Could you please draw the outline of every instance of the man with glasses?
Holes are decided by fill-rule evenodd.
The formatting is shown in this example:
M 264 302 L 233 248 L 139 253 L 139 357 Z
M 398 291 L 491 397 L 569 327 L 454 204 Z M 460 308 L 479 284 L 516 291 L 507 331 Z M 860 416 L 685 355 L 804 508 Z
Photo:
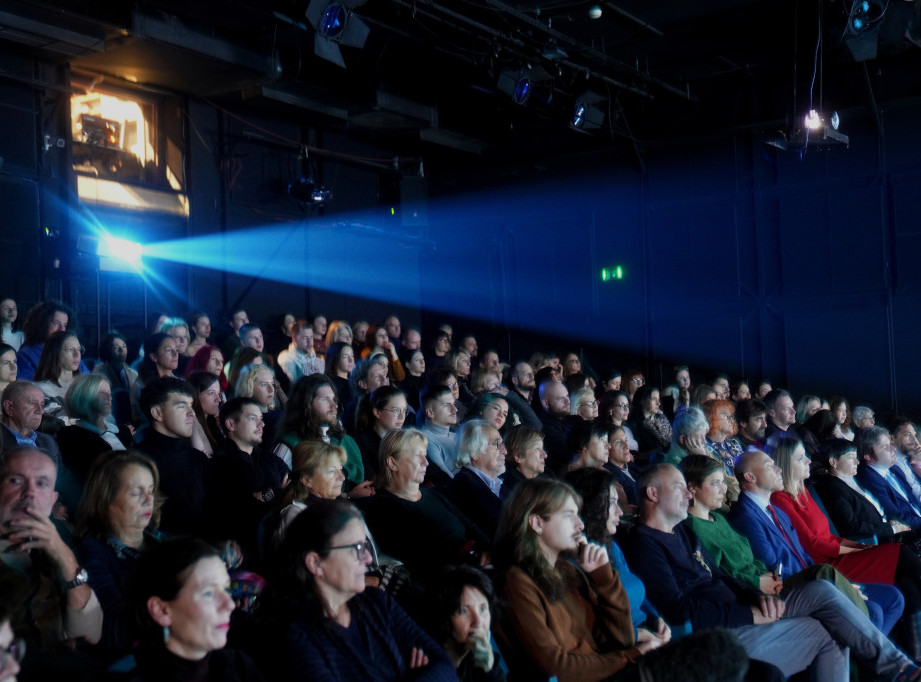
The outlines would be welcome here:
M 422 392 L 421 403 L 425 416 L 425 422 L 421 430 L 428 440 L 427 455 L 430 465 L 426 471 L 426 481 L 438 486 L 448 484 L 457 472 L 455 445 L 455 434 L 449 430 L 457 425 L 458 417 L 452 390 L 446 386 L 438 384 L 426 387 Z
M 501 509 L 500 491 L 503 481 L 499 478 L 505 471 L 507 450 L 497 429 L 482 420 L 471 420 L 462 427 L 458 440 L 457 463 L 460 467 L 447 489 L 449 499 L 490 538 L 495 537 Z
M 4 451 L 23 446 L 33 447 L 47 453 L 59 467 L 61 460 L 60 449 L 52 436 L 36 431 L 40 427 L 44 410 L 44 393 L 31 382 L 18 380 L 9 384 L 3 392 L 0 401 L 2 406 L 0 448 Z
M 564 420 L 570 416 L 570 403 L 568 394 L 564 385 L 552 377 L 542 382 L 539 388 L 539 394 L 541 409 L 539 416 L 542 425 L 541 430 L 544 434 L 544 447 L 548 455 L 547 464 L 548 468 L 558 476 L 562 475 L 571 458 L 567 443 L 568 426 Z
M 258 554 L 257 532 L 260 520 L 272 509 L 272 503 L 287 483 L 288 468 L 280 458 L 262 448 L 264 423 L 259 403 L 251 398 L 237 397 L 230 400 L 221 407 L 218 420 L 226 439 L 211 461 L 212 475 L 208 508 L 214 515 L 213 527 L 217 537 L 233 538 L 239 542 L 245 557 L 255 558 Z
M 872 409 L 866 406 L 856 406 L 852 412 L 852 418 L 856 429 L 868 429 L 875 426 L 875 415 Z

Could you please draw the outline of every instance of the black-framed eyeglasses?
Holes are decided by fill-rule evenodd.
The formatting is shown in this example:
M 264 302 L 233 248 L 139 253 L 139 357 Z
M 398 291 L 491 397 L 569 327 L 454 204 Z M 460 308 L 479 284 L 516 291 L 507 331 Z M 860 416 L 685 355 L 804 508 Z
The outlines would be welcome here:
M 328 551 L 343 549 L 352 549 L 355 553 L 355 559 L 360 561 L 364 552 L 367 552 L 371 556 L 373 556 L 372 552 L 370 539 L 366 537 L 362 542 L 330 547 L 329 546 Z
M 4 670 L 11 659 L 18 664 L 22 662 L 25 656 L 26 650 L 26 644 L 23 639 L 17 638 L 12 641 L 9 646 L 4 649 L 0 650 L 0 670 Z

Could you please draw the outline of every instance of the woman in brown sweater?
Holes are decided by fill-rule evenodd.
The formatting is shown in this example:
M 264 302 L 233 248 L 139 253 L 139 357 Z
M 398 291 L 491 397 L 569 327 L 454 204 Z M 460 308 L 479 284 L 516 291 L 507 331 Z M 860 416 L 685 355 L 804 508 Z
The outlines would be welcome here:
M 559 682 L 603 680 L 631 665 L 643 654 L 664 644 L 666 640 L 642 629 L 638 640 L 634 635 L 628 598 L 603 546 L 586 541 L 579 513 L 580 498 L 569 485 L 556 480 L 537 478 L 521 482 L 505 505 L 494 545 L 495 559 L 501 578 L 503 595 L 508 605 L 500 636 L 510 654 L 509 669 L 523 674 L 522 679 L 557 676 Z

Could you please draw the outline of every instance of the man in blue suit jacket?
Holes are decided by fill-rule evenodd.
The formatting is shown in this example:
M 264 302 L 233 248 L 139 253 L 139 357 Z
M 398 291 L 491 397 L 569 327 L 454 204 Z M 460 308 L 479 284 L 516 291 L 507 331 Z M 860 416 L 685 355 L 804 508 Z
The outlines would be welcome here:
M 858 437 L 858 456 L 861 460 L 856 478 L 859 484 L 876 498 L 889 518 L 899 520 L 915 530 L 921 527 L 921 501 L 914 496 L 901 470 L 895 465 L 897 461 L 897 452 L 886 429 L 881 427 L 872 427 L 862 432 Z
M 748 539 L 754 556 L 776 571 L 782 567 L 782 578 L 787 578 L 813 565 L 813 561 L 801 544 L 789 518 L 784 512 L 770 504 L 770 497 L 772 493 L 783 489 L 782 471 L 765 452 L 751 450 L 743 455 L 736 467 L 736 472 L 742 493 L 728 515 L 728 520 L 735 530 Z M 860 586 L 868 598 L 867 605 L 870 619 L 884 634 L 890 631 L 904 610 L 904 599 L 898 589 L 890 585 L 865 584 Z

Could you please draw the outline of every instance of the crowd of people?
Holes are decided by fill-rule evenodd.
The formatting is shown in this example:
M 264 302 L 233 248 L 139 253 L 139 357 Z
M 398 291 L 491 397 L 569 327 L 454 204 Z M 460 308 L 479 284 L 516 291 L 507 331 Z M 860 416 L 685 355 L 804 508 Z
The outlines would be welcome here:
M 677 366 L 670 386 L 652 387 L 639 369 L 594 368 L 585 356 L 547 351 L 508 360 L 445 325 L 427 335 L 391 315 L 380 321 L 304 319 L 288 312 L 262 327 L 239 308 L 215 325 L 207 314 L 157 315 L 143 341 L 112 330 L 99 341 L 98 358 L 88 358 L 70 307 L 51 300 L 34 305 L 19 328 L 16 302 L 0 300 L 0 680 L 275 680 L 720 680 L 780 680 L 800 675 L 826 680 L 921 681 L 921 443 L 909 417 L 878 427 L 873 410 L 837 396 L 793 396 L 786 390 L 717 374 L 695 385 L 689 367 Z

